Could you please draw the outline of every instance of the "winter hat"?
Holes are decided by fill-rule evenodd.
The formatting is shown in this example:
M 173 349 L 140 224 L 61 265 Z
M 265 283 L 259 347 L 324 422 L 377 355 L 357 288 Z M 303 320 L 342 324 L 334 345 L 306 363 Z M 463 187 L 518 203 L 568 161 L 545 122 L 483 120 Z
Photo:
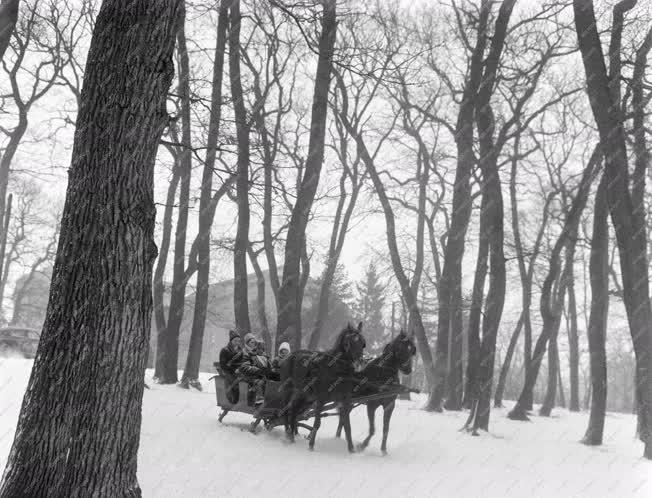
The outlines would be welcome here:
M 230 343 L 233 339 L 238 338 L 240 337 L 238 333 L 237 332 L 233 330 L 229 330 L 229 341 Z
M 284 342 L 280 344 L 279 349 L 278 348 L 279 353 L 284 349 L 288 351 L 288 353 L 292 351 L 288 342 Z
M 252 333 L 246 333 L 244 337 L 244 341 L 245 345 L 251 340 L 257 341 L 255 337 Z

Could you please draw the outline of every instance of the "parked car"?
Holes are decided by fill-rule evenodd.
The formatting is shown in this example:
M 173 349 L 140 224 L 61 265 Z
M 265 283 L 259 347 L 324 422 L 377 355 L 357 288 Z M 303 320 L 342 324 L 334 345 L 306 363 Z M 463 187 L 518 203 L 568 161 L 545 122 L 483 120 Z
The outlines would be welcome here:
M 0 356 L 11 356 L 15 355 L 27 358 L 34 358 L 35 356 L 40 336 L 40 331 L 35 329 L 20 327 L 10 327 L 0 328 Z

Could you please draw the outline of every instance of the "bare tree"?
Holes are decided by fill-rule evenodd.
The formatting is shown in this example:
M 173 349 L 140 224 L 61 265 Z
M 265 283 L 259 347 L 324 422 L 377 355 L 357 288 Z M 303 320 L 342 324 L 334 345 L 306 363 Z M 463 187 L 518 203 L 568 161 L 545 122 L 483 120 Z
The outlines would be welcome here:
M 305 232 L 311 207 L 317 190 L 323 161 L 328 99 L 337 26 L 336 5 L 335 0 L 322 0 L 323 12 L 321 20 L 321 31 L 318 50 L 318 60 L 315 80 L 310 131 L 310 138 L 304 174 L 292 212 L 286 240 L 282 284 L 279 290 L 277 329 L 277 341 L 282 337 L 291 341 L 296 349 L 301 348 L 301 331 L 298 327 L 300 322 L 300 264 L 305 242 Z M 288 337 L 291 327 L 295 327 L 293 337 Z
M 475 160 L 473 149 L 474 141 L 473 137 L 475 108 L 474 103 L 481 81 L 483 68 L 483 61 L 486 44 L 489 14 L 491 9 L 487 2 L 483 2 L 477 24 L 477 39 L 470 58 L 469 68 L 465 82 L 456 122 L 454 135 L 457 149 L 457 166 L 454 183 L 450 226 L 448 232 L 446 246 L 444 250 L 444 261 L 439 284 L 439 307 L 436 350 L 436 363 L 442 371 L 446 370 L 449 347 L 449 335 L 461 336 L 463 332 L 463 325 L 456 310 L 461 309 L 461 264 L 464 252 L 465 238 L 470 218 L 472 206 L 470 180 Z M 428 409 L 441 412 L 444 399 L 446 375 L 437 379 L 428 403 Z
M 501 407 L 506 382 L 512 359 L 521 330 L 524 332 L 524 371 L 529 370 L 532 351 L 532 334 L 531 311 L 532 289 L 536 262 L 540 252 L 541 243 L 545 232 L 548 227 L 549 209 L 556 193 L 555 189 L 549 192 L 543 192 L 543 215 L 536 235 L 528 254 L 524 245 L 518 207 L 517 190 L 517 178 L 519 162 L 523 159 L 521 148 L 521 134 L 515 136 L 513 154 L 511 158 L 511 168 L 509 188 L 512 232 L 514 240 L 514 245 L 521 283 L 522 311 L 509 343 L 501 369 L 494 397 L 494 406 Z M 528 410 L 532 408 L 532 400 L 528 399 L 525 404 Z
M 237 178 L 236 182 L 238 215 L 237 230 L 234 247 L 234 313 L 236 330 L 243 335 L 251 330 L 249 317 L 248 298 L 247 255 L 250 216 L 248 195 L 249 183 L 249 167 L 250 157 L 249 129 L 244 102 L 240 70 L 240 31 L 241 23 L 240 0 L 233 0 L 230 6 L 229 55 L 229 71 L 232 99 L 234 108 L 238 150 L 237 157 Z
M 325 267 L 322 273 L 317 315 L 308 345 L 308 349 L 317 349 L 323 328 L 328 316 L 331 285 L 332 285 L 338 265 L 339 259 L 359 195 L 363 185 L 366 174 L 359 171 L 360 157 L 357 153 L 352 161 L 349 155 L 349 142 L 347 132 L 338 116 L 336 108 L 334 110 L 335 118 L 335 126 L 337 134 L 334 148 L 339 160 L 342 170 L 339 182 L 339 198 L 333 222 Z M 348 102 L 336 102 L 334 106 L 340 105 L 347 106 Z M 350 191 L 347 191 L 347 183 L 350 183 Z
M 0 230 L 4 225 L 6 200 L 12 162 L 27 130 L 29 113 L 35 103 L 45 96 L 57 82 L 62 65 L 59 48 L 60 40 L 52 28 L 58 20 L 44 16 L 39 0 L 24 4 L 21 9 L 23 16 L 13 32 L 13 43 L 9 44 L 14 55 L 12 63 L 5 56 L 2 60 L 3 68 L 8 77 L 9 93 L 0 96 L 0 101 L 3 105 L 8 99 L 16 110 L 16 124 L 11 128 L 0 125 L 0 131 L 7 137 L 0 158 Z M 34 53 L 45 54 L 32 63 L 30 55 Z M 0 240 L 6 236 L 4 230 L 0 235 Z M 3 108 L 4 112 L 9 113 L 9 108 Z
M 151 289 L 152 265 L 157 253 L 154 239 L 155 209 L 153 199 L 153 171 L 157 145 L 166 122 L 165 101 L 173 75 L 172 57 L 182 1 L 136 2 L 133 9 L 124 9 L 121 2 L 105 0 L 99 13 L 90 48 L 72 156 L 68 187 L 46 320 L 17 425 L 16 433 L 0 487 L 0 496 L 141 496 L 136 473 L 144 376 L 152 306 Z M 97 385 L 104 386 L 98 397 Z M 118 98 L 123 105 L 113 105 Z
M 179 204 L 174 243 L 173 278 L 171 289 L 168 319 L 164 331 L 158 335 L 159 341 L 156 350 L 156 374 L 158 382 L 163 384 L 174 383 L 178 382 L 178 345 L 181 322 L 183 318 L 185 304 L 186 274 L 186 244 L 187 224 L 189 211 L 190 183 L 192 172 L 191 127 L 190 92 L 190 68 L 185 29 L 185 4 L 182 10 L 182 23 L 177 36 L 177 50 L 179 62 L 179 82 L 181 133 L 181 145 L 178 158 L 179 178 Z
M 590 381 L 591 399 L 589 423 L 583 441 L 587 445 L 602 445 L 605 417 L 607 390 L 607 362 L 605 345 L 609 300 L 609 276 L 608 272 L 609 260 L 609 244 L 608 211 L 606 195 L 606 175 L 603 174 L 595 199 L 593 222 L 593 233 L 591 243 L 590 268 L 591 296 L 591 309 L 588 328 L 588 336 L 590 359 Z
M 498 67 L 505 42 L 506 34 L 515 0 L 505 0 L 500 7 L 490 48 L 476 99 L 475 120 L 477 124 L 480 147 L 478 162 L 482 173 L 482 181 L 483 197 L 487 196 L 488 200 L 481 213 L 480 229 L 485 232 L 488 243 L 490 274 L 489 287 L 486 298 L 478 365 L 475 380 L 471 385 L 473 403 L 469 421 L 473 420 L 473 430 L 481 429 L 488 430 L 491 393 L 492 389 L 496 340 L 505 299 L 506 273 L 504 252 L 503 203 L 498 164 L 498 156 L 503 145 L 495 137 L 495 117 L 490 102 L 497 76 Z M 488 3 L 482 7 L 489 8 Z
M 216 205 L 212 198 L 212 189 L 222 108 L 222 87 L 224 64 L 224 56 L 227 38 L 229 0 L 222 0 L 219 5 L 216 43 L 214 58 L 211 102 L 208 129 L 206 156 L 203 167 L 199 206 L 198 223 L 198 234 L 195 242 L 197 250 L 197 280 L 192 327 L 186 363 L 180 386 L 185 387 L 191 384 L 196 387 L 200 387 L 198 377 L 209 296 L 210 252 L 210 237 Z
M 568 244 L 568 241 L 576 237 L 581 215 L 587 201 L 592 181 L 597 175 L 601 157 L 601 147 L 596 146 L 584 170 L 562 230 L 554 245 L 550 258 L 549 270 L 543 285 L 540 301 L 540 307 L 543 320 L 542 330 L 534 348 L 531 366 L 526 372 L 525 382 L 517 403 L 509 413 L 509 418 L 516 420 L 527 420 L 527 412 L 542 360 L 549 342 L 555 340 L 561 318 L 562 295 L 565 290 L 565 277 L 560 282 L 561 268 L 561 253 Z M 554 283 L 558 284 L 553 290 Z
M 593 2 L 589 0 L 573 0 L 575 25 L 586 74 L 587 90 L 603 148 L 609 151 L 605 156 L 608 205 L 618 244 L 625 305 L 636 358 L 636 389 L 640 436 L 645 445 L 644 456 L 652 460 L 652 378 L 650 338 L 652 334 L 652 314 L 650 306 L 647 252 L 647 240 L 645 228 L 644 210 L 635 205 L 632 197 L 628 183 L 628 162 L 625 135 L 618 96 L 613 89 L 620 81 L 620 43 L 612 43 L 620 37 L 613 33 L 609 51 L 610 59 L 610 69 L 608 74 L 596 25 Z M 636 0 L 623 0 L 614 7 L 613 32 L 621 31 L 625 12 L 636 4 Z

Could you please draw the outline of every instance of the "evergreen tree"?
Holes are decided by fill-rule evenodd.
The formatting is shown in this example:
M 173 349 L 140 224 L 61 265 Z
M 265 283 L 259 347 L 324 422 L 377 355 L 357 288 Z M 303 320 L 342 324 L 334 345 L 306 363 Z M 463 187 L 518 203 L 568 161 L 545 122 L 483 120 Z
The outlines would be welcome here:
M 383 316 L 383 310 L 385 302 L 385 294 L 387 285 L 382 283 L 376 269 L 374 264 L 370 262 L 364 277 L 356 286 L 357 293 L 358 295 L 355 302 L 355 310 L 360 320 L 364 322 L 363 330 L 367 339 L 367 350 L 372 353 L 376 353 L 380 349 L 385 338 L 385 326 Z
M 353 298 L 351 291 L 351 284 L 343 265 L 337 265 L 331 286 L 328 308 L 328 313 L 326 322 L 319 341 L 318 348 L 322 350 L 331 347 L 336 336 L 348 322 L 354 321 L 350 304 Z M 314 324 L 317 317 L 319 302 L 319 293 L 322 283 L 322 277 L 308 283 L 304 297 L 302 317 L 302 322 L 308 324 Z

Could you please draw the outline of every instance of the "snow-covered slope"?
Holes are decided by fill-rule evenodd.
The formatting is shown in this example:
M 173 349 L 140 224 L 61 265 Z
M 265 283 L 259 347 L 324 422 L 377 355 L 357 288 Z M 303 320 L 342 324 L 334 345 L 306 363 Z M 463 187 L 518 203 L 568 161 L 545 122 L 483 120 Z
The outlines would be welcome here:
M 379 451 L 382 416 L 379 409 L 376 422 L 377 433 L 366 452 L 352 455 L 348 454 L 344 440 L 335 440 L 336 418 L 328 418 L 323 421 L 314 453 L 307 450 L 307 442 L 301 438 L 293 446 L 285 443 L 282 428 L 253 435 L 246 431 L 251 418 L 245 414 L 231 413 L 218 425 L 213 385 L 205 381 L 205 392 L 149 384 L 152 389 L 145 391 L 139 463 L 139 479 L 145 497 L 165 498 L 236 497 L 381 497 L 453 496 L 470 497 L 652 497 L 652 463 L 641 458 L 642 446 L 634 437 L 635 419 L 632 415 L 608 414 L 605 443 L 602 447 L 587 447 L 578 443 L 585 429 L 587 414 L 572 414 L 563 410 L 554 410 L 552 419 L 534 417 L 531 423 L 512 422 L 505 417 L 506 409 L 492 411 L 491 432 L 475 438 L 458 431 L 465 419 L 465 413 L 430 414 L 418 409 L 424 400 L 400 401 L 393 415 L 388 446 L 390 455 L 383 457 Z M 31 365 L 28 360 L 0 360 L 0 467 L 4 467 Z M 358 408 L 353 415 L 354 440 L 360 441 L 367 432 L 366 410 Z M 204 381 L 212 374 L 201 374 Z

